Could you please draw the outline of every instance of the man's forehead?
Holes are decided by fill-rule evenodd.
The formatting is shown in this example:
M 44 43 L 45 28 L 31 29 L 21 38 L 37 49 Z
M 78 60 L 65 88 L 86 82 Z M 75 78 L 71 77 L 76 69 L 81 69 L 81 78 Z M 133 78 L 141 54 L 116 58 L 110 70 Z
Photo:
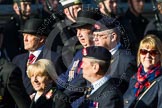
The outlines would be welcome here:
M 91 62 L 89 61 L 94 60 L 94 58 L 83 57 L 82 61 L 85 62 Z
M 83 62 L 87 61 L 88 58 L 84 57 L 82 59 Z
M 36 34 L 27 33 L 23 33 L 23 36 L 27 35 L 31 37 L 38 37 L 38 35 Z

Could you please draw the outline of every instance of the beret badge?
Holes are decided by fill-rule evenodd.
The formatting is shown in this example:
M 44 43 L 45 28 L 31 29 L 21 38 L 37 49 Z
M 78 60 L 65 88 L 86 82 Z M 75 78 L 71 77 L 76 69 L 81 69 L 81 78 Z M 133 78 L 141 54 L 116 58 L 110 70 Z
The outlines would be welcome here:
M 99 24 L 94 24 L 94 28 L 98 30 L 99 29 L 101 28 Z

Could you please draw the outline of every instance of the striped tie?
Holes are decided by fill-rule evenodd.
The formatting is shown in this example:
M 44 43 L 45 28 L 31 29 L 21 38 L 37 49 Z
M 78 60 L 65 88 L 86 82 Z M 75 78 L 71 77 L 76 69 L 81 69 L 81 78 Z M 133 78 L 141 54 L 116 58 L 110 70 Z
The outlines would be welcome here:
M 28 59 L 28 64 L 32 64 L 35 59 L 35 56 L 32 54 L 31 53 Z

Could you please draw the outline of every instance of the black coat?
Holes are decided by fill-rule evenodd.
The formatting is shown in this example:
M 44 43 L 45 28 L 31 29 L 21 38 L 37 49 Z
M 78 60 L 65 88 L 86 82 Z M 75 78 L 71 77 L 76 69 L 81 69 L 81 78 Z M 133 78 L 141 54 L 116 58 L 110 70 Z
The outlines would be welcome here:
M 131 25 L 136 38 L 136 44 L 138 45 L 141 40 L 141 38 L 142 40 L 144 36 L 144 32 L 148 23 L 149 23 L 148 18 L 147 20 L 144 16 L 140 15 L 138 17 L 133 14 L 130 10 L 131 9 L 128 9 L 125 14 L 125 16 L 128 20 Z
M 26 21 L 20 20 L 20 19 L 18 15 L 14 15 L 14 17 L 13 15 L 4 27 L 3 33 L 4 37 L 3 44 L 2 48 L 5 49 L 5 56 L 6 56 L 11 60 L 17 55 L 22 53 L 25 52 L 23 44 L 23 38 L 22 34 L 17 31 L 20 30 L 23 26 L 25 22 Z
M 161 38 L 162 32 L 162 23 L 154 19 L 152 19 L 147 26 L 145 30 L 145 34 L 144 32 L 145 36 L 147 34 L 154 34 L 160 38 L 160 40 L 162 40 L 162 36 Z M 162 14 L 159 14 L 159 20 L 162 21 Z
M 22 77 L 24 85 L 28 93 L 28 94 L 32 94 L 34 91 L 29 78 L 28 77 L 26 73 L 27 66 L 27 62 L 29 55 L 29 53 L 26 53 L 16 56 L 13 60 L 14 65 L 15 64 L 21 69 L 22 73 Z M 56 72 L 58 75 L 62 73 L 63 72 L 65 72 L 66 68 L 63 63 L 62 58 L 56 53 L 46 49 L 43 49 L 43 50 L 40 54 L 36 60 L 43 59 L 48 59 L 52 61 L 53 62 L 56 69 Z
M 51 89 L 45 91 L 38 99 L 35 103 L 34 98 L 32 100 L 32 104 L 31 102 L 30 108 L 71 108 L 71 106 L 68 100 L 70 99 L 64 94 L 55 88 L 53 87 L 49 88 Z M 46 95 L 52 90 L 51 98 L 47 98 Z
M 123 47 L 127 49 L 131 50 L 131 52 L 133 52 L 136 56 L 137 48 L 136 43 L 137 41 L 131 24 L 129 21 L 130 20 L 125 17 L 126 16 L 120 15 L 122 16 L 117 16 L 117 20 L 120 22 L 121 28 L 121 36 L 120 41 Z
M 84 101 L 80 106 L 79 108 L 91 108 L 90 105 L 91 102 L 96 103 L 98 103 L 98 108 L 123 108 L 123 101 L 121 92 L 115 87 L 116 86 L 112 84 L 114 83 L 110 82 L 114 79 L 110 79 L 105 83 L 91 95 L 85 100 Z
M 22 82 L 21 73 L 21 72 L 18 67 L 17 67 L 11 63 L 10 63 L 4 59 L 2 58 L 0 58 L 0 97 L 1 95 L 0 103 L 0 107 L 3 108 L 13 108 L 15 106 L 15 102 L 19 108 L 29 108 L 30 103 L 31 101 L 27 93 L 26 92 Z
M 133 88 L 136 82 L 135 78 L 136 76 L 135 74 L 135 77 L 132 77 L 130 83 L 129 87 L 125 94 L 124 95 L 124 108 L 162 108 L 162 101 L 161 103 L 162 97 L 162 76 L 160 76 L 153 81 L 157 80 L 156 81 L 156 82 L 148 91 L 141 99 L 142 100 L 137 101 L 137 98 L 136 100 L 135 95 L 133 91 Z M 141 96 L 140 94 L 139 97 Z M 135 105 L 136 103 L 136 107 Z

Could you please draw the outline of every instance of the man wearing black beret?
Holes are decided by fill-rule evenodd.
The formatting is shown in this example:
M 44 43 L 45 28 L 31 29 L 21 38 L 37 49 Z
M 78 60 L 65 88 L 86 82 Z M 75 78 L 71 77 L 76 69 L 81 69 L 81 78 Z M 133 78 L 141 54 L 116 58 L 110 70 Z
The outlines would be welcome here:
M 53 62 L 56 69 L 56 71 L 58 75 L 65 71 L 66 69 L 63 63 L 61 58 L 58 54 L 47 49 L 45 45 L 46 39 L 48 35 L 49 32 L 48 31 L 44 26 L 44 22 L 42 19 L 30 18 L 25 24 L 23 29 L 19 31 L 23 33 L 24 43 L 24 49 L 28 51 L 28 53 L 26 53 L 16 56 L 13 60 L 13 64 L 14 62 L 17 66 L 18 65 L 22 72 L 22 76 L 24 85 L 28 94 L 31 95 L 33 92 L 33 88 L 28 77 L 27 78 L 26 69 L 28 65 L 33 63 L 39 59 L 43 58 L 51 60 Z
M 85 48 L 84 48 L 82 52 L 83 52 L 83 57 L 82 62 L 83 62 L 82 66 L 83 72 L 83 76 L 86 80 L 90 82 L 90 84 L 87 88 L 87 90 L 85 93 L 85 98 L 86 98 L 82 105 L 81 104 L 80 108 L 118 108 L 122 108 L 123 105 L 121 92 L 117 89 L 115 85 L 111 82 L 111 78 L 108 71 L 111 61 L 111 54 L 106 48 L 98 46 L 93 46 Z
M 114 59 L 112 63 L 111 64 L 110 73 L 113 78 L 117 78 L 117 84 L 120 88 L 123 93 L 125 92 L 128 86 L 130 77 L 136 72 L 136 60 L 135 58 L 130 51 L 130 49 L 127 49 L 122 46 L 120 42 L 121 37 L 123 33 L 123 32 L 120 26 L 120 23 L 114 19 L 108 18 L 109 17 L 104 17 L 96 23 L 95 26 L 96 29 L 93 34 L 95 46 L 100 46 L 104 47 L 109 50 L 112 55 Z
M 78 12 L 78 16 L 75 23 L 72 24 L 72 27 L 77 29 L 77 35 L 76 39 L 78 39 L 84 49 L 85 48 L 93 45 L 92 35 L 93 31 L 92 32 L 93 26 L 96 22 L 98 20 L 101 18 L 101 15 L 94 10 L 81 10 Z M 82 49 L 78 51 L 77 52 L 73 58 L 73 60 L 70 66 L 66 72 L 66 73 L 61 75 L 60 78 L 65 82 L 69 84 L 67 85 L 71 85 L 78 88 L 78 87 L 82 87 L 86 86 L 86 80 L 84 78 L 83 79 L 81 66 L 82 62 Z M 84 95 L 84 90 L 82 91 L 74 91 L 66 89 L 64 92 L 65 93 L 69 96 L 74 100 Z M 73 108 L 77 108 L 79 102 L 83 100 L 78 100 L 73 103 L 72 104 Z

